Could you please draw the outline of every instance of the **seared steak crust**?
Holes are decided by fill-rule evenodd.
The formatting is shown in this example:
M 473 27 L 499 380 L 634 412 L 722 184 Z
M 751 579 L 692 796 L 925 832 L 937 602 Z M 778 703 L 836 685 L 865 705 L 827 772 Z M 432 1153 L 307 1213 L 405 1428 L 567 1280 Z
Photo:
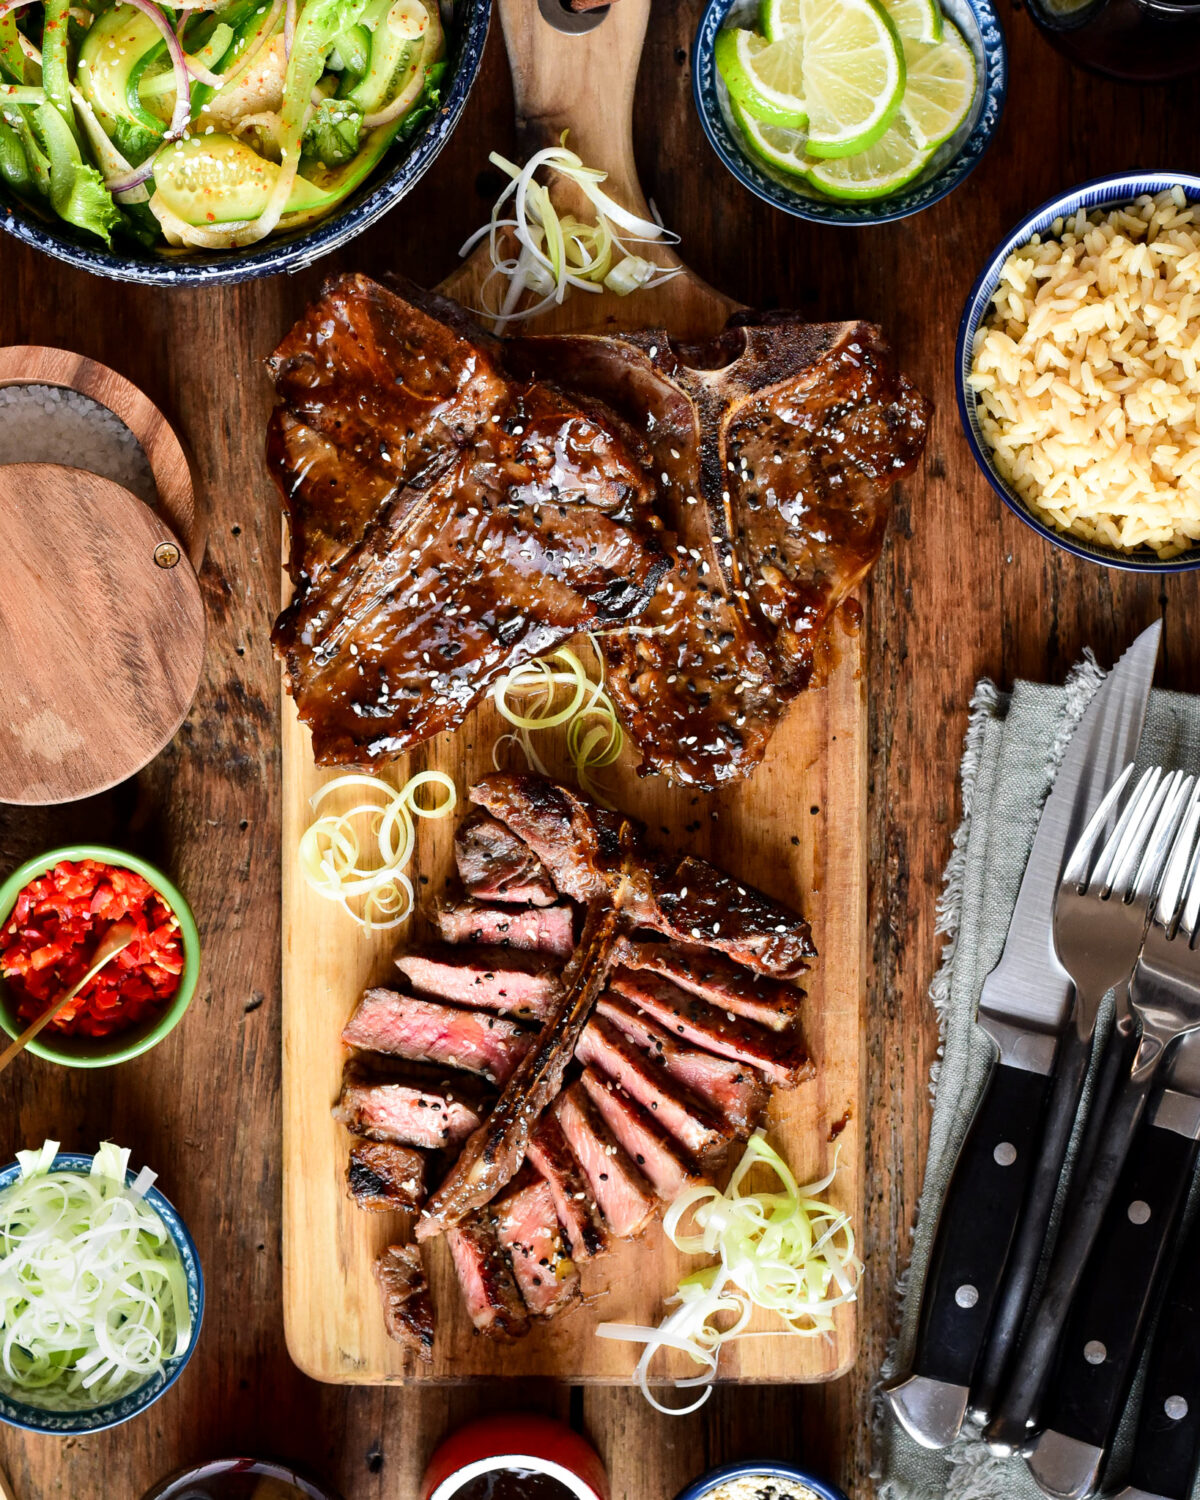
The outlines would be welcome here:
M 373 1269 L 382 1299 L 385 1323 L 389 1336 L 412 1350 L 425 1362 L 432 1359 L 434 1331 L 433 1309 L 419 1251 L 414 1244 L 388 1246 L 374 1263 Z
M 359 1140 L 351 1149 L 347 1173 L 347 1192 L 358 1208 L 374 1212 L 413 1211 L 419 1207 L 424 1197 L 428 1156 L 421 1151 L 397 1144 Z

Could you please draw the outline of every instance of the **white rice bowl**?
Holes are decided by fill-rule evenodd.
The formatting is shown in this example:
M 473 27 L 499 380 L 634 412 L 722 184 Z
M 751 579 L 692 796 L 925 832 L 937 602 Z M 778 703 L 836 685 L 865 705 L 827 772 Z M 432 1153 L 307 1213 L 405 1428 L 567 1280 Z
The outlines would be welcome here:
M 1149 548 L 1166 561 L 1200 541 L 1200 220 L 1179 187 L 1116 209 L 1054 222 L 1049 238 L 1037 236 L 1006 259 L 986 317 L 975 334 L 968 386 L 977 395 L 979 426 L 999 472 L 1034 513 L 1062 531 L 1123 552 Z

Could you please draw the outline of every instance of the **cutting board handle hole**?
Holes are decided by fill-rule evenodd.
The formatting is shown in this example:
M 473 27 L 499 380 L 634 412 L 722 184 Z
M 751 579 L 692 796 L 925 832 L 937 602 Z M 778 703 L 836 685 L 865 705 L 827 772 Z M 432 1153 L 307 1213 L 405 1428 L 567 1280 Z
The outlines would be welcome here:
M 610 6 L 579 12 L 572 10 L 566 0 L 539 0 L 539 10 L 544 20 L 557 31 L 567 35 L 583 35 L 594 31 L 609 15 Z

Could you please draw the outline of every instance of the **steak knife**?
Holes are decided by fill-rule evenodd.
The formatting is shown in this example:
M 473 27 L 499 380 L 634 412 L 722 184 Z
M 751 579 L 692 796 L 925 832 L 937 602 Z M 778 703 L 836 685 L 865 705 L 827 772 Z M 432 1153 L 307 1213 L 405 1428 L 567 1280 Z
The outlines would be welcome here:
M 1200 1275 L 1200 1219 L 1195 1221 L 1185 1238 L 1169 1279 L 1149 1358 L 1135 1438 L 1128 1485 L 1113 1500 L 1189 1500 L 1200 1468 Z
M 1082 1500 L 1094 1494 L 1142 1352 L 1144 1334 L 1162 1289 L 1200 1150 L 1200 1033 L 1184 1038 L 1176 1048 L 1168 1087 L 1161 1091 L 1134 1141 L 1100 1235 L 1089 1259 L 1066 1322 L 1043 1416 L 1044 1426 L 1026 1458 L 1034 1480 L 1054 1500 Z
M 1137 755 L 1162 627 L 1158 621 L 1134 641 L 1093 696 L 1068 745 L 1041 815 L 1000 961 L 983 984 L 977 1019 L 996 1047 L 992 1069 L 956 1163 L 939 1219 L 924 1290 L 912 1372 L 890 1384 L 884 1392 L 899 1422 L 918 1443 L 929 1448 L 947 1447 L 959 1432 L 1037 1160 L 1040 1134 L 1059 1053 L 1083 1045 L 1069 1042 L 1073 987 L 1054 950 L 1051 915 L 1065 855 L 1123 767 Z M 1079 1099 L 1062 1088 L 1053 1113 L 1064 1150 Z M 1054 1181 L 1041 1195 L 1047 1221 L 1062 1162 L 1043 1161 L 1042 1179 Z M 1069 1084 L 1082 1086 L 1087 1060 L 1085 1049 L 1081 1067 L 1072 1062 Z

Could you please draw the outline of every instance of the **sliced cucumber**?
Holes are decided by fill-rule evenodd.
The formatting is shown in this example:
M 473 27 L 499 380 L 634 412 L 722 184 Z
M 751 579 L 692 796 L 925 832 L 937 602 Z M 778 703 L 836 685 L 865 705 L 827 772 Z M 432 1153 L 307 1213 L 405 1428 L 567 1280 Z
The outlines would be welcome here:
M 184 222 L 200 226 L 255 219 L 262 213 L 279 171 L 278 165 L 257 154 L 246 144 L 229 135 L 214 134 L 189 137 L 164 149 L 155 160 L 154 177 L 156 190 L 166 207 Z M 303 177 L 297 177 L 284 212 L 297 212 L 320 206 L 325 200 L 324 195 Z
M 371 32 L 364 26 L 359 24 L 340 34 L 334 44 L 334 51 L 341 62 L 343 71 L 355 80 L 361 79 L 368 71 L 372 40 Z
M 416 83 L 422 64 L 435 60 L 442 54 L 442 33 L 436 5 L 427 6 L 420 0 L 375 0 L 364 15 L 363 22 L 371 31 L 371 48 L 366 74 L 343 95 L 367 115 L 376 114 Z
M 165 124 L 147 111 L 138 99 L 136 86 L 155 53 L 165 57 L 166 48 L 157 29 L 147 16 L 132 7 L 119 4 L 101 13 L 89 28 L 80 47 L 77 74 L 79 89 L 120 152 L 131 162 L 141 161 L 159 144 Z

